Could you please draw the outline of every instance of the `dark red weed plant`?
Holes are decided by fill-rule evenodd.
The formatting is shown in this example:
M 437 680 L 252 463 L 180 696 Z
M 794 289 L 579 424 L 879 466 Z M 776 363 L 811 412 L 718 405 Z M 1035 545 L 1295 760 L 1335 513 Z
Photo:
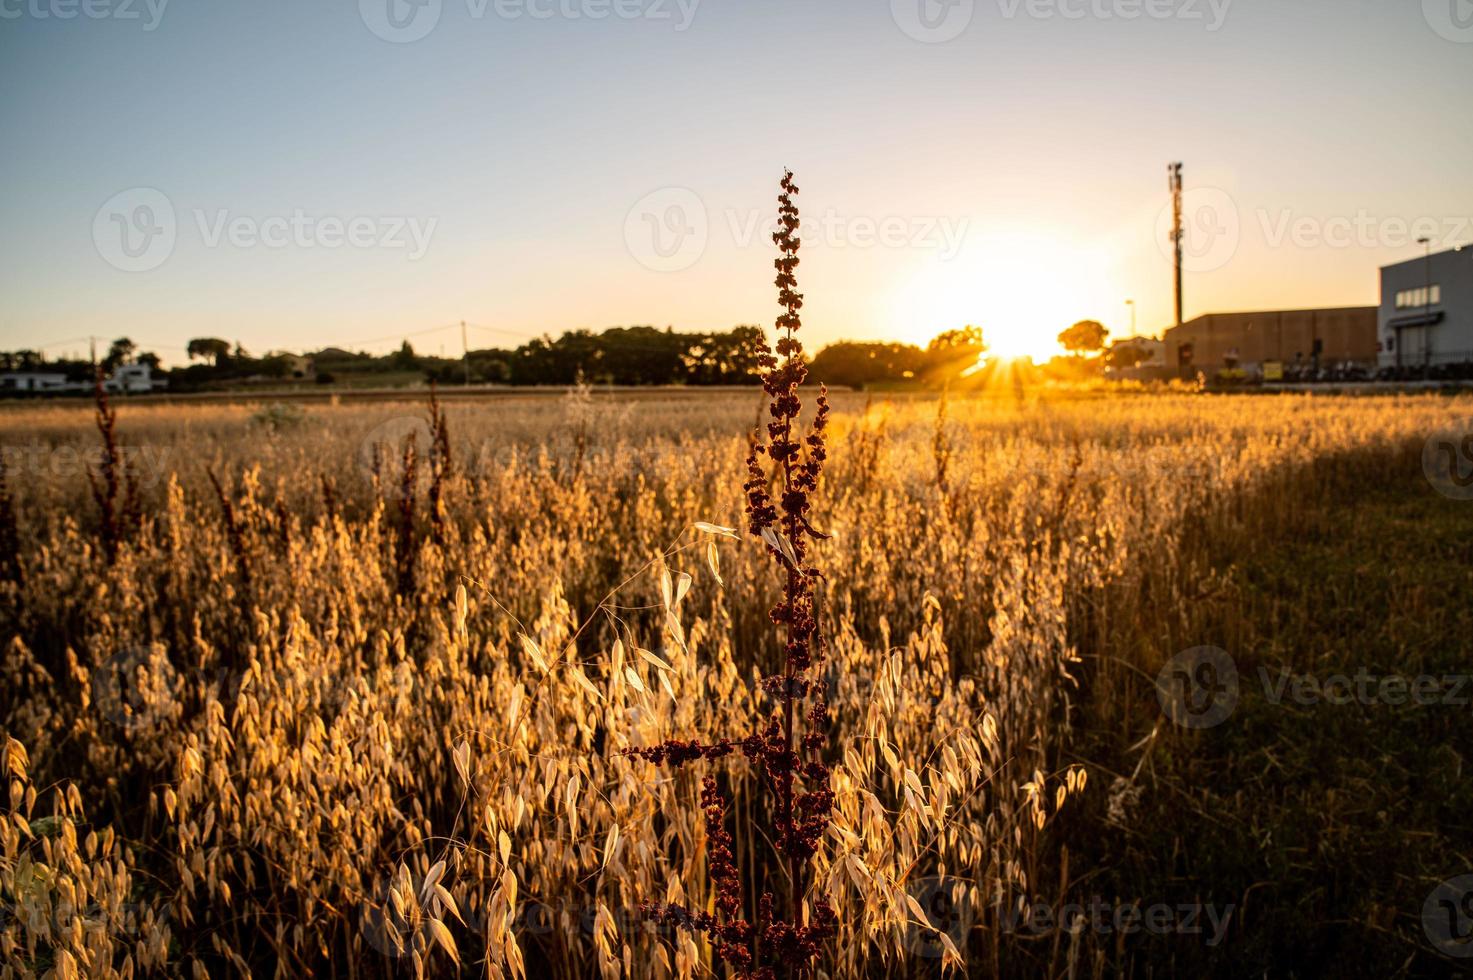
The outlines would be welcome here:
M 754 768 L 771 810 L 774 849 L 780 866 L 770 878 L 787 880 L 786 894 L 780 898 L 768 890 L 757 899 L 754 920 L 743 906 L 743 889 L 726 824 L 728 802 L 714 775 L 705 774 L 701 799 L 705 820 L 708 871 L 715 892 L 714 913 L 673 905 L 645 905 L 645 913 L 662 924 L 707 934 L 715 953 L 737 976 L 763 979 L 812 975 L 825 941 L 836 935 L 836 911 L 822 897 L 807 902 L 808 867 L 828 827 L 834 800 L 824 756 L 829 720 L 818 674 L 824 658 L 815 589 L 821 573 L 808 562 L 808 542 L 826 537 L 808 521 L 811 503 L 825 459 L 825 431 L 829 410 L 825 389 L 820 389 L 810 430 L 800 441 L 800 390 L 808 375 L 802 345 L 795 335 L 801 324 L 802 295 L 797 290 L 799 210 L 792 199 L 799 191 L 789 170 L 781 180 L 776 283 L 783 312 L 776 321 L 779 338 L 774 349 L 764 347 L 758 357 L 769 408 L 765 442 L 759 432 L 747 457 L 746 508 L 749 533 L 761 539 L 783 582 L 783 592 L 769 616 L 783 638 L 782 672 L 761 681 L 775 708 L 751 735 L 708 742 L 675 740 L 627 751 L 656 765 L 678 766 L 740 752 Z
M 133 476 L 116 434 L 117 411 L 110 405 L 100 369 L 94 380 L 95 419 L 102 443 L 98 474 L 89 469 L 87 474 L 100 515 L 100 534 L 107 564 L 116 564 L 122 544 L 141 521 L 141 509 Z

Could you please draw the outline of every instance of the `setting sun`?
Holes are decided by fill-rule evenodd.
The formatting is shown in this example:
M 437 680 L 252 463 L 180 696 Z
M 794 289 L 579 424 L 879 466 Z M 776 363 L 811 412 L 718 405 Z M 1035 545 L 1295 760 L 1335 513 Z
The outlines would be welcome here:
M 892 314 L 898 334 L 921 344 L 940 331 L 965 324 L 980 325 L 991 358 L 1014 359 L 1028 357 L 1040 363 L 1059 353 L 1058 334 L 1078 319 L 1106 317 L 1115 291 L 1096 270 L 1100 263 L 1082 252 L 1065 250 L 1042 236 L 1010 236 L 983 241 L 952 263 L 932 265 L 917 271 L 894 295 Z

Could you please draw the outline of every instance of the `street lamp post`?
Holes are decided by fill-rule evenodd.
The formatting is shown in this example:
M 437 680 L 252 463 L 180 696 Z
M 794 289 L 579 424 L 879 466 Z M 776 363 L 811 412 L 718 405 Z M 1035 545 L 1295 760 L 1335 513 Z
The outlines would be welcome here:
M 1130 308 L 1131 320 L 1131 337 L 1137 336 L 1136 309 L 1136 302 L 1132 299 L 1126 299 L 1125 304 Z
M 1418 244 L 1422 244 L 1425 250 L 1424 269 L 1424 319 L 1422 329 L 1424 368 L 1430 366 L 1431 328 L 1431 293 L 1432 279 L 1430 259 L 1430 249 L 1431 239 L 1427 237 L 1422 237 L 1417 240 Z

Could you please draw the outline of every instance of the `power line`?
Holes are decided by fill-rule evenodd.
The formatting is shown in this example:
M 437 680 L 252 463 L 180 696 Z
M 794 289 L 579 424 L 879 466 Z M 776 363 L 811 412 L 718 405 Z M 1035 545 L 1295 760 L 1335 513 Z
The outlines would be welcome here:
M 435 326 L 412 331 L 398 332 L 377 337 L 339 342 L 329 345 L 346 349 L 350 349 L 429 335 L 457 329 L 462 331 L 463 350 L 468 353 L 469 346 L 464 331 L 470 329 L 516 340 L 520 345 L 545 337 L 552 337 L 550 333 L 521 330 L 463 321 Z M 36 350 L 41 352 L 71 344 L 94 343 L 101 339 L 94 336 L 83 336 L 48 342 L 39 346 L 19 348 Z M 188 354 L 189 347 L 139 340 L 135 340 L 135 346 L 140 350 L 161 350 Z M 623 344 L 623 348 L 664 352 L 669 349 L 662 346 L 631 344 Z M 696 331 L 696 333 L 720 333 L 724 331 Z M 563 330 L 563 334 L 574 332 Z
M 379 343 L 391 342 L 397 339 L 401 340 L 458 328 L 458 323 L 451 323 L 415 331 L 397 333 L 376 338 L 348 341 L 332 345 L 348 348 Z

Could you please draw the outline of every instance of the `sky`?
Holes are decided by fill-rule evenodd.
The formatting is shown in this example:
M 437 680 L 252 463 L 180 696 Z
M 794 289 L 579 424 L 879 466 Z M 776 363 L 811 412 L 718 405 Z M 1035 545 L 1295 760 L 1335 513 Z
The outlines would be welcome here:
M 1423 234 L 1439 249 L 1473 242 L 1472 5 L 1468 0 L 402 0 L 0 0 L 0 349 L 37 348 L 56 356 L 124 335 L 180 364 L 189 337 L 220 336 L 256 352 L 338 345 L 381 352 L 408 338 L 421 353 L 459 355 L 463 319 L 471 347 L 510 346 L 539 334 L 640 323 L 701 331 L 772 322 L 777 312 L 769 235 L 782 168 L 796 171 L 805 223 L 800 281 L 808 346 L 850 338 L 923 342 L 942 330 L 975 323 L 998 353 L 1050 353 L 1057 333 L 1078 319 L 1099 319 L 1118 337 L 1137 332 L 1158 335 L 1173 322 L 1166 163 L 1183 160 L 1187 216 L 1186 313 L 1376 304 L 1379 266 L 1421 254 Z

